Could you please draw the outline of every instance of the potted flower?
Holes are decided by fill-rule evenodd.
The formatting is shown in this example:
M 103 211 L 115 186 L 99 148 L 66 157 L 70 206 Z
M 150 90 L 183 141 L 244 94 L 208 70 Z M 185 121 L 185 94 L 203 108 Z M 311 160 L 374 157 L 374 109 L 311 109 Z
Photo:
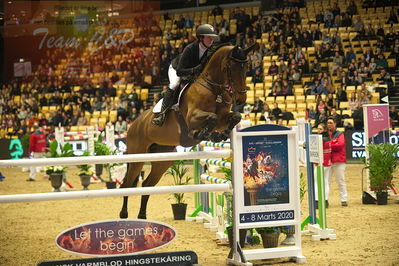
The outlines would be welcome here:
M 77 167 L 79 170 L 78 174 L 81 180 L 81 184 L 82 184 L 84 190 L 88 190 L 88 186 L 90 185 L 91 178 L 94 173 L 92 169 L 92 165 L 88 164 L 83 164 L 85 165 L 77 165 Z M 87 156 L 90 154 L 86 151 L 82 156 Z
M 63 166 L 50 166 L 45 168 L 45 172 L 49 175 L 50 180 L 55 192 L 59 192 L 63 181 L 64 181 L 65 177 L 65 173 L 67 168 Z M 59 145 L 57 141 L 55 140 L 50 143 L 49 149 L 48 147 L 49 154 L 45 157 L 49 158 L 72 157 L 73 155 L 73 151 L 71 143 L 67 143 L 63 145 Z
M 397 154 L 399 151 L 399 144 L 392 144 L 386 143 L 384 144 L 369 144 L 366 148 L 369 154 L 369 159 L 362 159 L 369 171 L 370 189 L 376 193 L 378 205 L 387 205 L 387 192 L 392 186 L 393 173 L 398 165 Z
M 173 177 L 173 181 L 174 185 L 185 185 L 189 184 L 189 183 L 192 178 L 188 176 L 187 177 L 188 168 L 184 166 L 184 161 L 180 160 L 176 160 L 173 164 L 166 172 L 167 175 L 171 175 Z M 186 216 L 187 205 L 184 201 L 184 193 L 174 193 L 173 196 L 175 200 L 176 204 L 172 204 L 172 209 L 175 221 L 176 220 L 184 220 Z
M 66 167 L 62 166 L 48 166 L 50 167 L 46 167 L 45 172 L 48 175 L 51 182 L 52 187 L 54 188 L 54 192 L 59 192 L 61 191 L 60 188 L 62 185 L 64 177 L 64 175 L 66 171 Z
M 277 247 L 279 243 L 279 236 L 281 232 L 281 227 L 264 227 L 260 228 L 256 228 L 256 231 L 261 235 L 263 246 L 264 248 L 268 248 Z

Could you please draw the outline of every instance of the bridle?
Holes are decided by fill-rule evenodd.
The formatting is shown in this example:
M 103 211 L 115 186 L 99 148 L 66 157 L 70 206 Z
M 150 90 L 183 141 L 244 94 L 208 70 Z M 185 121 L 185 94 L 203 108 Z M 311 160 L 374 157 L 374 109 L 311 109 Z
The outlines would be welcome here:
M 243 89 L 233 89 L 232 84 L 232 79 L 231 62 L 234 61 L 240 63 L 242 70 L 249 59 L 241 59 L 237 58 L 232 55 L 232 51 L 230 51 L 228 59 L 228 63 L 226 65 L 223 69 L 223 72 L 227 72 L 227 83 L 219 83 L 214 81 L 210 78 L 208 73 L 201 73 L 195 81 L 196 82 L 209 90 L 216 95 L 216 102 L 221 103 L 224 101 L 227 105 L 228 104 L 236 103 L 236 97 L 235 93 L 244 94 L 249 90 L 245 88 Z M 233 101 L 227 101 L 223 97 L 223 92 L 227 92 L 230 97 Z M 201 77 L 206 83 L 199 81 Z M 216 91 L 215 88 L 219 88 Z

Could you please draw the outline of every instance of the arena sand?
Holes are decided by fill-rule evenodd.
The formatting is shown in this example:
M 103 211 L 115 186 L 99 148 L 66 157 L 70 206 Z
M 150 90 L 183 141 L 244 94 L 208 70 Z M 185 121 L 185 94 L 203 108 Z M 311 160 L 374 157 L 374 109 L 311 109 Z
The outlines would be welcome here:
M 349 196 L 349 207 L 340 207 L 336 182 L 332 181 L 332 188 L 330 200 L 330 207 L 327 212 L 329 227 L 335 229 L 337 237 L 335 241 L 327 240 L 319 242 L 313 242 L 310 235 L 303 235 L 302 240 L 303 254 L 307 259 L 307 265 L 399 265 L 399 205 L 395 199 L 390 199 L 387 206 L 361 205 L 361 173 L 362 165 L 352 165 L 347 166 L 346 173 Z M 122 202 L 120 197 L 70 200 L 47 202 L 0 204 L 0 265 L 14 266 L 18 265 L 35 265 L 41 261 L 53 260 L 76 259 L 82 257 L 59 250 L 55 245 L 55 238 L 60 232 L 80 224 L 117 218 Z M 155 195 L 150 198 L 147 217 L 152 220 L 160 221 L 171 225 L 178 231 L 178 238 L 169 245 L 159 250 L 158 252 L 192 250 L 198 254 L 200 264 L 209 266 L 220 265 L 225 265 L 225 260 L 229 251 L 228 247 L 217 245 L 214 233 L 204 228 L 203 224 L 183 221 L 174 221 L 170 205 L 174 201 L 169 195 Z M 20 167 L 19 168 L 1 169 L 6 178 L 0 185 L 0 194 L 9 194 L 50 192 L 52 188 L 49 181 L 40 174 L 36 182 L 26 182 L 28 172 L 22 172 Z M 254 265 L 296 265 L 287 259 L 254 261 Z M 138 211 L 139 197 L 130 197 L 129 212 L 131 218 L 136 218 Z M 81 187 L 78 177 L 73 174 L 77 172 L 75 167 L 70 167 L 68 178 L 78 191 Z M 193 193 L 186 195 L 186 200 L 189 205 L 188 214 L 194 210 Z M 171 176 L 164 176 L 159 185 L 171 185 Z M 308 214 L 306 197 L 302 203 L 303 220 Z M 104 189 L 104 183 L 90 185 L 89 189 Z M 146 173 L 150 167 L 146 166 Z

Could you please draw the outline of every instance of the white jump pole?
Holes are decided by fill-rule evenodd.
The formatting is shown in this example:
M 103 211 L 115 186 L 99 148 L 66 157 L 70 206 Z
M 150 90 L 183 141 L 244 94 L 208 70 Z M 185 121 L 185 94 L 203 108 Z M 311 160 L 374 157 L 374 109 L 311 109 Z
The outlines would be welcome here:
M 148 187 L 124 188 L 104 190 L 89 190 L 66 192 L 60 192 L 56 193 L 52 192 L 48 193 L 21 194 L 11 195 L 4 195 L 0 196 L 0 203 L 32 202 L 43 201 L 68 200 L 73 199 L 91 198 L 104 197 L 120 196 L 141 195 L 164 194 L 176 193 L 195 192 L 224 191 L 232 191 L 232 187 L 231 184 L 200 184 L 198 185 L 170 186 Z
M 0 168 L 9 167 L 20 167 L 43 166 L 72 165 L 89 164 L 112 163 L 144 162 L 153 161 L 163 161 L 186 160 L 199 159 L 229 157 L 231 154 L 230 150 L 220 150 L 216 151 L 206 151 L 185 153 L 185 152 L 156 153 L 142 154 L 117 155 L 105 156 L 88 156 L 83 158 L 81 157 L 75 157 L 36 159 L 5 160 L 0 160 Z

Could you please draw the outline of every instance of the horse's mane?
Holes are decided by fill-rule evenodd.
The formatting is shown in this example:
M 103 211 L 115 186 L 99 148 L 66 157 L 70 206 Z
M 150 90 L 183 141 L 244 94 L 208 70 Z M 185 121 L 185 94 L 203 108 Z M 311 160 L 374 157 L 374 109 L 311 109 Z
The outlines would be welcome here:
M 204 69 L 206 65 L 210 60 L 212 57 L 220 48 L 231 45 L 230 43 L 217 43 L 219 44 L 215 44 L 208 48 L 205 54 L 206 55 L 202 57 L 200 61 L 200 66 L 201 64 L 202 69 Z
M 215 53 L 221 48 L 227 46 L 232 46 L 232 44 L 227 42 L 222 42 L 224 43 L 218 43 L 211 46 L 206 52 L 205 56 L 202 57 L 200 61 L 200 63 L 202 70 L 206 67 L 207 64 Z M 246 58 L 247 57 L 245 52 L 241 49 L 234 49 L 232 54 L 231 56 L 236 59 L 241 60 L 245 60 Z

